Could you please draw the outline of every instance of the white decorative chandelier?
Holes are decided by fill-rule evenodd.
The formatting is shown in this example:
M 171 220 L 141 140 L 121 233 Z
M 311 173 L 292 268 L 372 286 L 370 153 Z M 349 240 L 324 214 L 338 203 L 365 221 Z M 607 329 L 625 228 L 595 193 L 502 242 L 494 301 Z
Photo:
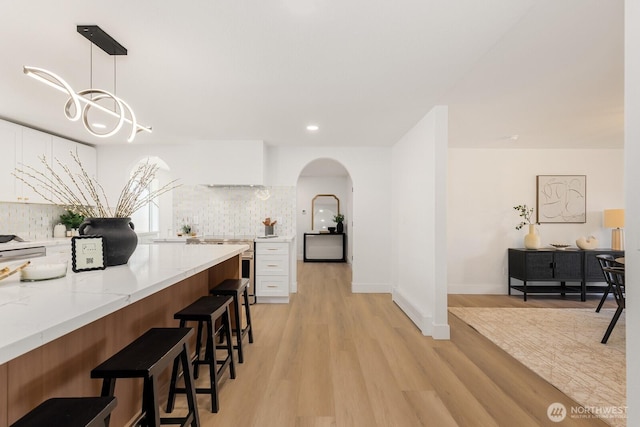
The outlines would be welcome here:
M 64 108 L 64 114 L 71 121 L 77 121 L 82 117 L 84 126 L 88 132 L 97 137 L 106 138 L 114 135 L 123 128 L 124 122 L 132 126 L 127 142 L 132 142 L 138 132 L 143 131 L 152 133 L 151 127 L 141 125 L 137 122 L 135 114 L 132 109 L 125 101 L 108 91 L 101 89 L 91 88 L 75 92 L 67 82 L 56 74 L 43 68 L 24 66 L 23 70 L 25 74 L 62 92 L 69 96 Z M 79 25 L 77 31 L 110 55 L 127 55 L 126 49 L 97 26 Z M 110 131 L 100 132 L 95 129 L 99 126 L 89 123 L 88 114 L 92 107 L 118 119 L 115 125 Z M 114 110 L 110 109 L 97 102 L 110 99 L 114 102 Z

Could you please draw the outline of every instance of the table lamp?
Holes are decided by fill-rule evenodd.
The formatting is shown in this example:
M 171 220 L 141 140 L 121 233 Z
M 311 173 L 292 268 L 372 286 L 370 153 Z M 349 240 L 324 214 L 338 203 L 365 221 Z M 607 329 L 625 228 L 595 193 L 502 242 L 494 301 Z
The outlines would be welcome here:
M 624 209 L 610 209 L 604 211 L 604 228 L 612 228 L 611 248 L 614 250 L 624 250 L 624 234 L 622 228 L 624 225 Z

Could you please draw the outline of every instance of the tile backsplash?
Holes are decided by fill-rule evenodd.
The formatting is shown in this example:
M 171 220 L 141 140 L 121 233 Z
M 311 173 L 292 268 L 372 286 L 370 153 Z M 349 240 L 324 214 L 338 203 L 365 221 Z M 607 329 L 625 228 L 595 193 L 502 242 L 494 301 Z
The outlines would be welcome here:
M 0 203 L 0 234 L 14 234 L 26 240 L 39 240 L 53 237 L 53 228 L 59 221 L 59 217 L 66 211 L 62 208 L 54 205 L 36 204 L 12 203 Z
M 258 189 L 246 186 L 212 187 L 197 185 L 193 186 L 181 186 L 173 191 L 173 208 L 174 230 L 180 230 L 184 224 L 189 224 L 198 235 L 264 235 L 264 229 L 263 220 L 268 217 L 277 222 L 275 226 L 275 234 L 282 235 L 291 235 L 295 233 L 296 187 L 266 187 Z M 266 200 L 262 200 L 260 191 L 269 191 L 270 197 Z
M 258 189 L 250 187 L 232 187 L 181 186 L 173 190 L 173 221 L 172 230 L 159 230 L 160 235 L 168 234 L 174 236 L 176 230 L 180 230 L 184 224 L 189 224 L 198 235 L 264 235 L 264 229 L 262 222 L 267 216 L 276 221 L 275 233 L 279 235 L 291 235 L 295 233 L 296 187 L 266 187 Z M 26 240 L 38 240 L 52 237 L 54 227 L 65 210 L 59 206 L 39 204 L 0 203 L 0 234 L 15 234 Z M 267 190 L 271 196 L 266 200 L 262 200 L 256 192 Z

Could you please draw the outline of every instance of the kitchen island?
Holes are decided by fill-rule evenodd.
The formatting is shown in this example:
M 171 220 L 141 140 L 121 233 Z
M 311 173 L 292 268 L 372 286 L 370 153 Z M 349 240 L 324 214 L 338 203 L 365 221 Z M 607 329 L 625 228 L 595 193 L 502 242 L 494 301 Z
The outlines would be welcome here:
M 139 245 L 127 264 L 102 270 L 73 273 L 70 268 L 66 276 L 60 279 L 38 282 L 20 282 L 18 277 L 13 276 L 0 282 L 0 390 L 0 427 L 5 427 L 49 397 L 80 396 L 99 396 L 101 381 L 90 378 L 90 370 L 152 327 L 178 326 L 172 315 L 209 291 L 213 287 L 226 278 L 240 278 L 240 254 L 248 247 L 244 245 Z M 118 405 L 112 416 L 111 425 L 124 425 L 139 411 L 143 382 L 136 380 L 119 381 L 116 390 Z M 34 258 L 34 263 L 45 261 Z

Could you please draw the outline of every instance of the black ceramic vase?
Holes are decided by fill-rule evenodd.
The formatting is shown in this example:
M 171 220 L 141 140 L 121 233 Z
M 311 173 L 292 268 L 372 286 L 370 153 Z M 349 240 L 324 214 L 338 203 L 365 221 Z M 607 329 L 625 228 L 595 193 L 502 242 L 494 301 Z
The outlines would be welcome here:
M 336 229 L 337 233 L 343 233 L 343 222 L 338 222 L 336 225 Z
M 136 248 L 138 240 L 137 235 L 134 230 L 134 226 L 130 218 L 86 218 L 84 222 L 79 226 L 79 235 L 97 235 L 103 237 L 105 249 L 105 262 L 106 266 L 113 266 L 126 264 Z

